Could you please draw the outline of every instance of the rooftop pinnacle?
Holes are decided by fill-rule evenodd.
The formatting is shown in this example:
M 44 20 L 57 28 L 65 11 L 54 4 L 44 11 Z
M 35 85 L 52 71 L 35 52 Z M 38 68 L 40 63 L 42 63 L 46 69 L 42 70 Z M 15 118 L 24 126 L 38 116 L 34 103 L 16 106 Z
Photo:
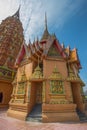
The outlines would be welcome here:
M 17 11 L 13 16 L 14 17 L 18 19 L 19 19 L 19 17 L 20 5 Z
M 47 36 L 50 36 L 49 31 L 48 33 L 47 22 L 47 17 L 45 12 L 45 29 L 41 39 L 41 41 L 45 40 L 49 37 Z

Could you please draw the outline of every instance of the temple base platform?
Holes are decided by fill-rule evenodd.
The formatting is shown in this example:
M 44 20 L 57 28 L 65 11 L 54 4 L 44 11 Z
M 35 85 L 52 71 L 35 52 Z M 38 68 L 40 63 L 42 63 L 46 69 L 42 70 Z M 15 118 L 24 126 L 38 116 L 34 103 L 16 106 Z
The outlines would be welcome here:
M 52 122 L 68 122 L 66 121 L 71 122 L 73 121 L 78 122 L 79 120 L 79 118 L 76 112 L 76 105 L 74 104 L 47 104 L 45 105 L 44 103 L 43 107 L 42 122 L 47 122 L 45 123 Z

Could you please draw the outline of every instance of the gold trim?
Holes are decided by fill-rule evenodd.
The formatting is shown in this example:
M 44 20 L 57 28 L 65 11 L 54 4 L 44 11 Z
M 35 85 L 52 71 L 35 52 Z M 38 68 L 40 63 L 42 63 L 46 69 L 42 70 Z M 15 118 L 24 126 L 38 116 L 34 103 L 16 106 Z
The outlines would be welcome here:
M 56 66 L 55 67 L 51 75 L 48 79 L 51 80 L 59 80 L 63 81 L 64 80 L 60 72 L 58 72 L 58 70 Z

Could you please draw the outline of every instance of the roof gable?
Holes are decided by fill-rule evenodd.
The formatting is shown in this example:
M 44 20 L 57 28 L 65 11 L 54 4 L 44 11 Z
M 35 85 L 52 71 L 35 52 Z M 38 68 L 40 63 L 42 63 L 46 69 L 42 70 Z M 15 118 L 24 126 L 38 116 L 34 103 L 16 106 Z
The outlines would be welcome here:
M 27 46 L 24 42 L 21 47 L 20 51 L 17 57 L 15 64 L 16 65 L 20 64 L 20 63 L 23 59 L 25 56 L 25 54 L 28 58 L 28 51 Z
M 51 57 L 55 57 L 62 58 L 62 57 L 59 52 L 55 45 L 56 44 L 52 44 L 50 48 L 49 49 L 47 56 Z
M 60 44 L 57 40 L 58 39 L 53 38 L 55 37 L 51 37 L 47 40 L 46 45 L 46 49 L 44 49 L 45 56 L 46 55 L 50 56 L 48 55 L 52 56 L 53 55 L 54 57 L 54 54 L 57 58 L 57 56 L 62 58 L 66 58 L 66 55 L 62 48 Z

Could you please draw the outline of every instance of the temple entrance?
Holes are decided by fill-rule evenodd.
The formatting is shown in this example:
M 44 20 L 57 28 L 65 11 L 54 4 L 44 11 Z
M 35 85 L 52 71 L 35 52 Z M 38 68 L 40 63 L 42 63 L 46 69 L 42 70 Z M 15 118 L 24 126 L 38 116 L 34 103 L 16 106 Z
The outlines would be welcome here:
M 42 104 L 42 82 L 32 82 L 31 85 L 31 102 L 33 105 L 34 106 L 36 104 Z
M 73 103 L 77 105 L 76 109 L 82 111 L 83 111 L 83 105 L 81 93 L 81 89 L 79 83 L 71 83 L 72 92 L 73 98 Z
M 36 92 L 36 104 L 42 104 L 42 83 L 38 83 L 37 85 Z
M 37 121 L 41 122 L 42 118 L 42 82 L 32 82 L 31 85 L 31 100 L 30 101 L 32 105 L 32 109 L 28 116 L 27 120 L 30 121 L 35 121 L 39 122 Z

